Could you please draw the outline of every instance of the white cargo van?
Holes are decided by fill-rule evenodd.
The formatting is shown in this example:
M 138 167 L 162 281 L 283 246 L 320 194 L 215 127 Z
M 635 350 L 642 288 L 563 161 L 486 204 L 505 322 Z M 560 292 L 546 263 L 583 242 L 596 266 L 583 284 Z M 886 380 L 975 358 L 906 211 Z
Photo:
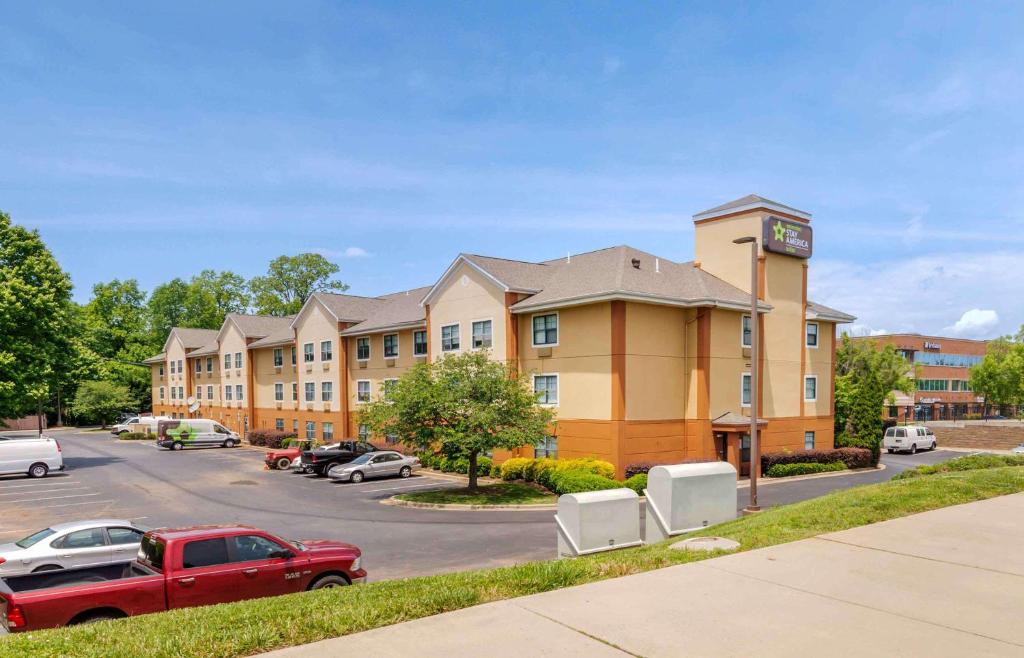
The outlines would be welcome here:
M 231 448 L 241 444 L 241 437 L 216 421 L 205 419 L 178 419 L 176 420 L 161 420 L 158 424 L 157 446 L 173 450 L 180 450 L 187 447 L 222 447 Z
M 899 426 L 888 428 L 885 433 L 882 444 L 889 454 L 899 451 L 906 451 L 913 454 L 920 450 L 934 450 L 937 446 L 937 441 L 934 432 L 929 428 L 922 426 Z
M 0 475 L 25 474 L 34 478 L 40 478 L 45 476 L 52 470 L 62 471 L 64 467 L 60 445 L 56 440 L 46 437 L 31 439 L 21 439 L 0 441 Z
M 149 433 L 156 434 L 159 420 L 170 420 L 169 416 L 135 416 L 111 427 L 111 434 L 118 435 L 132 431 L 132 425 L 141 425 L 145 427 L 145 431 Z

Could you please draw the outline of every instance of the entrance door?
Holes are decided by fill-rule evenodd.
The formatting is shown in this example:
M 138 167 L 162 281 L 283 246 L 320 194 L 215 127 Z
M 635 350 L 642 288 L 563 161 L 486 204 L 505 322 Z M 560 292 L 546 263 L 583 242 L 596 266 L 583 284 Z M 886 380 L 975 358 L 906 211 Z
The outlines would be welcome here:
M 749 476 L 750 472 L 751 444 L 750 435 L 749 433 L 744 433 L 740 439 L 740 476 Z

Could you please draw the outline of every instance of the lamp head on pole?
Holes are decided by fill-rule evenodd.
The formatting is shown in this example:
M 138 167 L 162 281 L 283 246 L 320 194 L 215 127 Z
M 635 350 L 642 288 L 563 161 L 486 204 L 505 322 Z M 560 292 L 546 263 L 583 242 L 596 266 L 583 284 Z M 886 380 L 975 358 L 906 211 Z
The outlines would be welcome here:
M 747 243 L 756 242 L 756 237 L 746 236 L 748 237 L 744 237 L 738 238 L 733 240 L 733 243 L 738 244 L 743 244 Z

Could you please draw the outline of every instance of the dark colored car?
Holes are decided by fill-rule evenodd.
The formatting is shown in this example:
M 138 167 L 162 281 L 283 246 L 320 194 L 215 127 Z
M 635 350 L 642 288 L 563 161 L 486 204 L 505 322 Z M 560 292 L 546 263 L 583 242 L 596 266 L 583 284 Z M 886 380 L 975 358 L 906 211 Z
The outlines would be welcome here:
M 287 541 L 261 530 L 245 526 L 198 526 L 189 528 L 153 530 L 144 535 L 136 561 L 101 566 L 42 572 L 0 579 L 0 622 L 11 632 L 21 632 L 182 608 L 231 602 L 365 582 L 366 572 L 360 567 L 361 551 L 351 544 L 327 540 Z
M 378 451 L 377 447 L 369 443 L 352 440 L 347 440 L 332 444 L 311 450 L 302 451 L 301 464 L 306 471 L 322 476 L 333 466 L 337 464 L 345 464 L 366 453 Z

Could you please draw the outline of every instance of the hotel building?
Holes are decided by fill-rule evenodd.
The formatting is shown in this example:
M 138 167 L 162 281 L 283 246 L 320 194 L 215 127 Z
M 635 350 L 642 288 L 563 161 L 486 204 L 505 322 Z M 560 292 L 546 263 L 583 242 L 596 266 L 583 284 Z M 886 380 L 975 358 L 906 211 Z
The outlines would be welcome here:
M 807 262 L 811 249 L 810 214 L 757 196 L 748 196 L 695 215 L 695 260 L 680 263 L 623 245 L 536 263 L 461 253 L 431 286 L 375 297 L 316 292 L 293 318 L 229 315 L 220 330 L 173 329 L 161 353 L 148 361 L 152 366 L 154 413 L 188 417 L 190 400 L 199 408 L 190 415 L 215 419 L 238 431 L 275 427 L 325 441 L 369 434 L 358 422 L 358 409 L 411 366 L 468 350 L 486 350 L 493 359 L 509 362 L 530 377 L 541 403 L 555 407 L 557 421 L 535 450 L 536 454 L 563 457 L 596 456 L 614 463 L 620 475 L 629 463 L 727 459 L 743 472 L 749 471 L 749 413 L 752 396 L 759 397 L 762 451 L 832 448 L 835 326 L 855 318 L 807 299 Z M 761 382 L 751 383 L 750 251 L 732 240 L 744 236 L 759 237 L 758 261 Z

